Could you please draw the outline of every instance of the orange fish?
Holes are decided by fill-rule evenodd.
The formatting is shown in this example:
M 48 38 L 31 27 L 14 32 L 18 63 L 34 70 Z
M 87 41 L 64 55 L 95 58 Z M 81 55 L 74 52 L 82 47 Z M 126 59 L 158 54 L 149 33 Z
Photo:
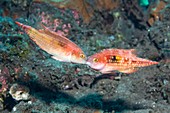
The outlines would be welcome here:
M 18 25 L 21 26 L 33 41 L 42 49 L 53 56 L 51 57 L 53 58 L 60 61 L 67 62 L 78 63 L 85 64 L 86 62 L 86 57 L 83 51 L 74 43 L 65 37 L 57 34 L 57 33 L 54 32 L 49 30 L 50 29 L 43 27 L 46 29 L 37 30 L 34 28 L 30 26 L 28 26 L 18 22 L 14 22 Z
M 154 61 L 153 61 L 137 57 L 135 53 L 135 49 L 128 49 L 130 50 L 122 49 L 106 49 L 89 57 L 86 64 L 90 66 L 90 67 L 103 73 L 111 73 L 115 70 L 119 71 L 120 72 L 129 74 L 137 71 L 138 67 L 143 67 L 152 65 L 157 64 L 159 63 Z

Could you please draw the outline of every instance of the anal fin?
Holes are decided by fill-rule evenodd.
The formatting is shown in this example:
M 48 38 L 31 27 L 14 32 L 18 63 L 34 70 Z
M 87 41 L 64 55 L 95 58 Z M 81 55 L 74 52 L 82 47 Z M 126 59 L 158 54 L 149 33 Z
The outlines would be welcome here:
M 59 61 L 63 61 L 63 60 L 55 56 L 51 56 L 52 58 Z
M 139 69 L 135 68 L 127 68 L 129 69 L 118 70 L 118 71 L 123 73 L 130 74 L 135 72 Z

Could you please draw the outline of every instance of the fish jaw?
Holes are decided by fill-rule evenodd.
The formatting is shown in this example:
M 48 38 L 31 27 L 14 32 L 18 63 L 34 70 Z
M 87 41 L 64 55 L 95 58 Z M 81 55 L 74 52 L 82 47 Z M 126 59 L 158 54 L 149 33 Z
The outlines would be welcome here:
M 83 64 L 86 64 L 86 60 L 82 59 L 77 59 L 75 60 L 70 61 L 73 63 Z
M 87 61 L 86 64 L 92 68 L 92 69 L 100 71 L 100 70 L 104 69 L 105 65 L 104 63 L 94 63 L 90 61 Z
M 93 69 L 99 71 L 105 68 L 106 64 L 105 57 L 104 59 L 103 54 L 99 53 L 97 53 L 93 55 L 88 57 L 86 64 L 92 68 Z M 95 61 L 96 58 L 97 61 Z
M 75 56 L 72 55 L 70 59 L 70 62 L 75 63 L 82 64 L 86 64 L 86 59 Z
M 75 63 L 82 64 L 86 64 L 86 56 L 83 58 L 80 57 L 80 55 L 77 55 L 73 54 L 69 57 L 70 61 L 70 62 Z M 84 55 L 84 54 L 83 53 L 83 55 Z

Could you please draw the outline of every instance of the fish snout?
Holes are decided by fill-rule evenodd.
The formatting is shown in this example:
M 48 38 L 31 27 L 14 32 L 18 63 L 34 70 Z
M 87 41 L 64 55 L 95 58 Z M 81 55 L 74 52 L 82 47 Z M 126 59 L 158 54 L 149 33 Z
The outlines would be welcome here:
M 85 64 L 89 65 L 90 67 L 91 63 L 87 61 L 86 62 Z
M 82 60 L 72 60 L 69 62 L 73 63 L 77 64 L 75 63 L 80 64 L 86 64 L 86 61 Z
M 79 63 L 81 64 L 86 64 L 86 61 L 84 60 Z

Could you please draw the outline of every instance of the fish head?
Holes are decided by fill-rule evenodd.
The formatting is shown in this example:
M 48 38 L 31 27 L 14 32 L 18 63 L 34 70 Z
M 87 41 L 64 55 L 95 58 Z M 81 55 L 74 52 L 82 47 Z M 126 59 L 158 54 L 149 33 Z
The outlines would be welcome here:
M 86 63 L 86 59 L 87 59 L 85 54 L 84 53 L 81 49 L 77 49 L 79 50 L 74 50 L 71 55 L 70 61 L 73 63 L 85 64 Z
M 88 59 L 86 63 L 88 65 L 92 68 L 96 70 L 101 70 L 105 67 L 106 63 L 104 57 L 101 55 L 97 53 L 98 54 L 91 55 L 93 56 L 88 57 Z

